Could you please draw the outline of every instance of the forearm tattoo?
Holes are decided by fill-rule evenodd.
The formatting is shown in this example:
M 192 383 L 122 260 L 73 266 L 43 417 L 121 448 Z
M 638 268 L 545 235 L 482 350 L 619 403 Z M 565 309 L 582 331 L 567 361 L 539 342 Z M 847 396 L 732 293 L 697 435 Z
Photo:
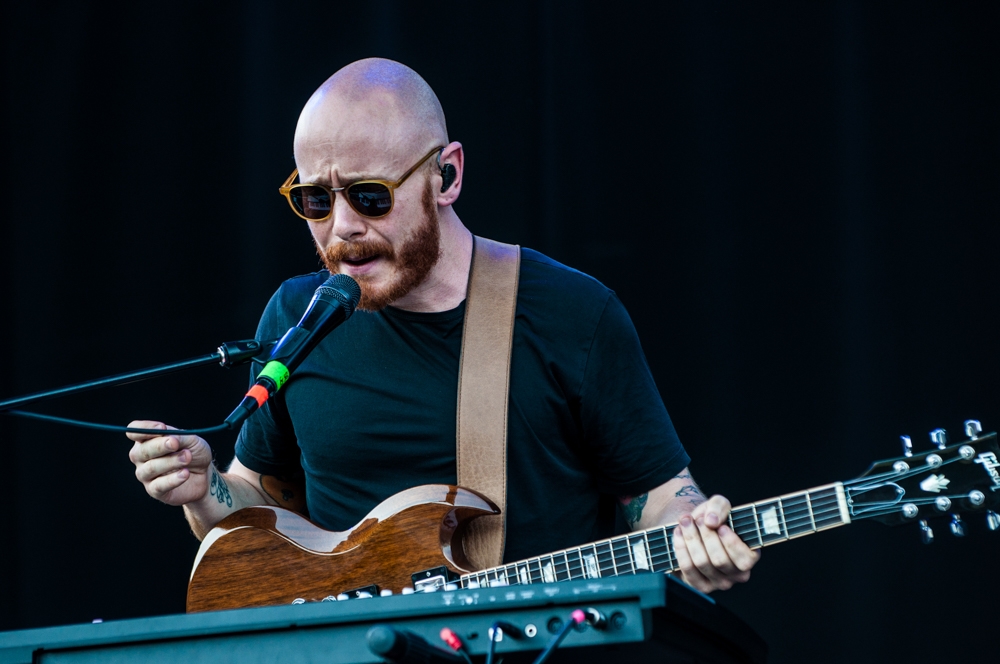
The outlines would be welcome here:
M 690 504 L 692 508 L 704 502 L 706 498 L 696 484 L 688 484 L 683 486 L 675 492 L 675 498 L 685 499 Z M 691 475 L 686 473 L 676 477 L 679 479 L 690 479 Z
M 630 528 L 635 528 L 642 516 L 642 511 L 646 504 L 648 499 L 648 492 L 637 496 L 622 496 L 619 499 L 623 514 Z
M 210 483 L 210 494 L 216 497 L 219 503 L 225 503 L 228 507 L 232 507 L 233 501 L 228 486 L 220 474 L 212 467 L 212 477 Z

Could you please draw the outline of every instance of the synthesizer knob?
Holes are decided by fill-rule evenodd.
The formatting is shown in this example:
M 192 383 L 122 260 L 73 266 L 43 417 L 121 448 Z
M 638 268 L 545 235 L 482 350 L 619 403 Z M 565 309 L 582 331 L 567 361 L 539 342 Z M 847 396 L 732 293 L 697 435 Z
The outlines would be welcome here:
M 912 443 L 910 436 L 903 435 L 905 436 L 900 436 L 901 443 L 903 448 L 903 452 L 905 457 L 911 457 L 913 453 L 911 448 L 913 448 Z
M 982 431 L 982 426 L 980 422 L 976 420 L 967 420 L 964 424 L 966 436 L 973 440 L 977 438 Z
M 926 520 L 920 520 L 921 539 L 924 544 L 932 544 L 934 537 L 932 529 L 928 525 Z
M 346 601 L 350 599 L 348 595 L 345 593 L 341 593 L 336 596 L 337 601 Z
M 358 599 L 372 598 L 373 596 L 370 592 L 366 591 L 358 591 L 356 595 Z
M 941 428 L 939 428 L 930 432 L 930 440 L 940 449 L 945 449 L 947 442 L 947 434 L 945 430 Z
M 995 512 L 991 510 L 988 510 L 986 515 L 987 517 L 987 524 L 990 530 L 993 531 L 1000 529 L 1000 516 Z
M 305 604 L 306 600 L 303 598 L 296 598 L 290 603 L 293 605 L 298 605 Z
M 387 589 L 383 589 L 379 592 L 380 597 L 388 597 L 393 595 L 393 591 L 391 589 L 385 588 Z
M 458 589 L 458 585 L 454 583 L 448 583 L 444 585 L 443 590 L 446 591 L 454 591 Z
M 960 517 L 956 514 L 952 514 L 952 519 L 949 526 L 952 533 L 955 537 L 965 537 L 965 528 L 963 523 Z
M 402 596 L 403 595 L 410 595 L 414 593 L 415 592 L 413 587 L 403 587 L 401 591 Z
M 330 595 L 328 595 L 321 600 L 321 602 L 333 602 L 337 601 L 337 600 L 336 596 Z

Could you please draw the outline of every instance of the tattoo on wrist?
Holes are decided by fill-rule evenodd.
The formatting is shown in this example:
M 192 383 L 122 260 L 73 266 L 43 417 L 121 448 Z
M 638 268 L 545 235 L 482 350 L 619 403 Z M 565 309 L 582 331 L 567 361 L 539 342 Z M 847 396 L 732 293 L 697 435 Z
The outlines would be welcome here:
M 213 468 L 209 494 L 215 496 L 219 503 L 225 503 L 228 507 L 232 507 L 233 503 L 231 494 L 226 483 L 220 474 Z
M 648 492 L 637 496 L 622 496 L 619 499 L 623 514 L 630 528 L 634 528 L 640 520 L 642 515 L 642 511 L 646 504 L 648 499 Z
M 685 485 L 679 490 L 675 494 L 676 497 L 694 496 L 704 498 L 703 494 L 700 491 L 697 486 L 693 485 Z

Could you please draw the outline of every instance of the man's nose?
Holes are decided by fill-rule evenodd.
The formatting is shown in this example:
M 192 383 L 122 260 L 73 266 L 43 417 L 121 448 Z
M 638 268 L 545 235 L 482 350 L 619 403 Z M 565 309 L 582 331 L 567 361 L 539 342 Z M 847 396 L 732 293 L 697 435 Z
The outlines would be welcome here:
M 333 234 L 343 240 L 347 241 L 361 237 L 367 232 L 368 226 L 364 219 L 350 204 L 347 200 L 346 192 L 338 192 L 334 199 L 331 219 L 333 223 L 332 230 Z

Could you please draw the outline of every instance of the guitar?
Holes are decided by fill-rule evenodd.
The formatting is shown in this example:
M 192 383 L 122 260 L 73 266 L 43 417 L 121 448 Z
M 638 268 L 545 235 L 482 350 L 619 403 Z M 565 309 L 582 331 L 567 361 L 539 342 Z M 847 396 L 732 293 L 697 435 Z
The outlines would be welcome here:
M 402 491 L 379 504 L 359 524 L 344 532 L 325 531 L 294 512 L 271 506 L 249 507 L 233 513 L 207 534 L 196 556 L 188 587 L 187 610 L 191 612 L 326 600 L 342 593 L 377 593 L 416 586 L 418 591 L 453 583 L 461 587 L 532 584 L 650 572 L 666 573 L 679 570 L 671 539 L 672 525 L 657 527 L 475 572 L 464 554 L 461 541 L 467 523 L 480 516 L 500 513 L 494 504 L 477 492 L 450 485 L 425 485 Z M 860 477 L 732 508 L 728 525 L 754 549 L 870 518 L 889 525 L 918 522 L 925 542 L 934 537 L 928 521 L 938 517 L 950 518 L 949 529 L 956 535 L 965 535 L 961 513 L 983 511 L 990 530 L 1000 529 L 1000 516 L 993 511 L 1000 502 L 1000 454 L 995 433 L 983 435 L 976 421 L 966 422 L 967 441 L 947 446 L 942 429 L 932 434 L 939 448 L 916 454 L 876 462 Z

